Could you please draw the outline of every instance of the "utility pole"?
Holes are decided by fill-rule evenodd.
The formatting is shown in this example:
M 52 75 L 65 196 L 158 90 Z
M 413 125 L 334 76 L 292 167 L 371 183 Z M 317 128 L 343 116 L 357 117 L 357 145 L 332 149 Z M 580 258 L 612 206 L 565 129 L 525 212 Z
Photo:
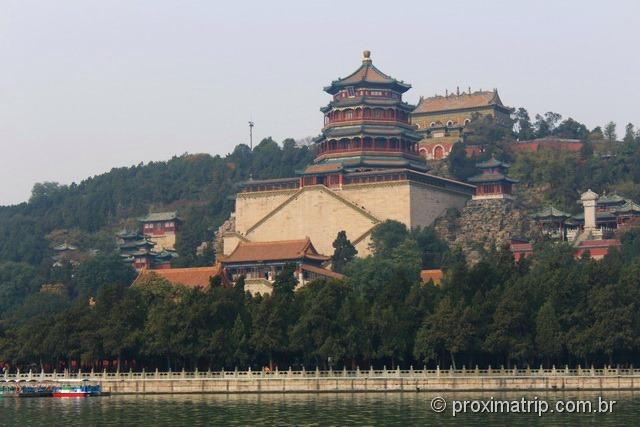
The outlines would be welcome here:
M 248 123 L 249 127 L 250 144 L 250 148 L 252 152 L 253 147 L 252 130 L 254 126 L 254 122 L 250 120 Z

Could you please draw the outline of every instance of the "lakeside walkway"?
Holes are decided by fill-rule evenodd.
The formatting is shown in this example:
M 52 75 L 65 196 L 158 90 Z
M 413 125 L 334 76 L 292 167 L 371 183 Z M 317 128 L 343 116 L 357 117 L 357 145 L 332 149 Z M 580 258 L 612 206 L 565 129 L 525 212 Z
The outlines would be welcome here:
M 598 368 L 585 368 L 570 369 L 566 367 L 559 369 L 517 369 L 476 369 L 394 370 L 322 370 L 251 371 L 229 371 L 159 372 L 92 372 L 63 373 L 25 372 L 0 376 L 0 381 L 22 382 L 28 381 L 64 383 L 70 381 L 87 380 L 100 384 L 103 391 L 115 394 L 213 393 L 274 393 L 359 392 L 474 391 L 532 391 L 555 390 L 640 390 L 640 369 Z

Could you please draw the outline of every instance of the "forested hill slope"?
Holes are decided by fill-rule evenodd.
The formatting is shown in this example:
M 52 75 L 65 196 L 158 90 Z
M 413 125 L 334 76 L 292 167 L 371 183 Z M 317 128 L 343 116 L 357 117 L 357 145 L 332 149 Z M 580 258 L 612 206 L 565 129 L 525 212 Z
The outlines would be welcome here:
M 185 226 L 178 243 L 178 251 L 188 259 L 200 242 L 211 238 L 211 230 L 223 222 L 232 210 L 233 203 L 230 197 L 235 191 L 237 183 L 251 176 L 256 179 L 290 176 L 313 159 L 313 155 L 307 147 L 298 148 L 290 138 L 281 145 L 269 138 L 264 140 L 252 151 L 245 145 L 238 145 L 232 153 L 224 157 L 205 154 L 185 154 L 164 162 L 152 162 L 130 167 L 114 168 L 109 172 L 86 179 L 78 184 L 62 185 L 55 183 L 41 183 L 34 186 L 30 201 L 17 205 L 0 207 L 0 261 L 24 262 L 38 266 L 49 262 L 52 241 L 46 236 L 72 236 L 75 243 L 86 249 L 92 248 L 105 249 L 113 245 L 115 231 L 125 226 L 135 226 L 135 218 L 144 215 L 151 209 L 178 209 L 185 220 Z

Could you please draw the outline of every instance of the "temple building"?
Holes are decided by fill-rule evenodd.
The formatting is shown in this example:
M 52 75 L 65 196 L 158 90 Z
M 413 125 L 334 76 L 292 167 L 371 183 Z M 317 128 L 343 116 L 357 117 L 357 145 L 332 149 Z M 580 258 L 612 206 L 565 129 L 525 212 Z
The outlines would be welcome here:
M 162 249 L 160 250 L 155 250 L 156 243 L 144 235 L 140 233 L 123 230 L 117 234 L 116 242 L 120 256 L 125 263 L 130 264 L 138 271 L 145 269 L 164 269 L 171 268 L 171 260 L 177 257 L 176 251 Z
M 319 254 L 330 254 L 334 251 L 332 245 L 339 231 L 345 230 L 361 256 L 369 254 L 369 236 L 375 226 L 388 219 L 400 221 L 410 227 L 427 226 L 449 208 L 462 208 L 474 192 L 474 186 L 428 174 L 425 160 L 418 152 L 419 135 L 410 121 L 412 106 L 403 101 L 402 96 L 412 86 L 387 75 L 374 66 L 369 52 L 365 50 L 361 65 L 346 77 L 332 81 L 324 90 L 332 97 L 329 104 L 320 110 L 324 113 L 324 125 L 320 136 L 314 140 L 318 155 L 310 165 L 290 178 L 266 180 L 250 180 L 244 183 L 236 196 L 234 228 L 226 231 L 223 236 L 223 253 L 229 257 L 240 243 L 310 239 Z
M 538 225 L 541 231 L 547 236 L 551 238 L 566 241 L 567 239 L 567 232 L 568 226 L 567 222 L 572 218 L 572 215 L 550 206 L 532 214 L 531 217 Z M 569 224 L 573 224 L 570 221 Z
M 253 295 L 260 294 L 271 294 L 276 277 L 287 264 L 295 265 L 295 275 L 299 286 L 304 286 L 307 282 L 319 278 L 327 278 L 342 279 L 344 275 L 328 270 L 322 266 L 331 258 L 318 253 L 311 242 L 309 238 L 298 240 L 266 242 L 240 242 L 231 254 L 219 257 L 218 261 L 221 263 L 225 280 L 230 283 L 234 283 L 241 277 L 245 277 L 245 290 Z
M 616 194 L 610 195 L 605 194 L 599 195 L 591 191 L 583 193 L 581 201 L 585 209 L 580 213 L 573 215 L 559 210 L 553 207 L 547 207 L 531 215 L 531 217 L 547 237 L 569 241 L 574 241 L 586 228 L 594 238 L 608 238 L 613 236 L 617 230 L 640 225 L 640 206 L 630 199 L 626 199 Z
M 158 250 L 175 250 L 176 234 L 182 221 L 177 215 L 177 212 L 166 212 L 150 213 L 144 217 L 139 219 L 142 227 L 142 233 L 151 241 L 155 243 Z
M 68 262 L 75 266 L 79 265 L 80 261 L 79 256 L 78 249 L 76 246 L 69 244 L 66 242 L 59 245 L 53 247 L 54 254 L 52 258 L 54 262 L 53 265 L 55 267 L 60 267 Z
M 488 160 L 476 164 L 476 167 L 482 172 L 467 179 L 469 182 L 476 185 L 476 189 L 472 200 L 501 199 L 512 199 L 513 185 L 518 181 L 507 176 L 510 165 L 500 161 L 493 157 Z
M 438 95 L 427 98 L 421 97 L 419 102 L 411 114 L 411 123 L 417 126 L 417 131 L 421 138 L 419 146 L 420 153 L 427 159 L 431 160 L 444 158 L 448 156 L 455 142 L 464 142 L 465 128 L 476 115 L 494 117 L 498 124 L 502 124 L 507 127 L 511 126 L 510 116 L 513 111 L 512 108 L 504 106 L 496 89 L 492 91 L 478 91 L 472 92 L 470 87 L 469 91 L 460 93 L 459 88 L 454 95 L 447 92 L 445 96 Z M 469 154 L 474 153 L 474 147 L 466 147 Z

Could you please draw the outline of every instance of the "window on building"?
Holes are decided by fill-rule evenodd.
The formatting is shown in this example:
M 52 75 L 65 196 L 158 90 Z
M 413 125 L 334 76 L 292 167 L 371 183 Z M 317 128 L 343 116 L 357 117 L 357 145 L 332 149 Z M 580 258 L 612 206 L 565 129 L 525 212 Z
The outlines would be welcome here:
M 345 116 L 346 120 L 350 120 L 353 119 L 353 112 L 350 110 L 346 112 Z
M 431 122 L 430 125 L 430 127 L 435 127 L 436 123 L 435 122 Z
M 353 97 L 355 96 L 355 92 L 354 88 L 350 86 L 351 87 L 347 87 L 347 94 L 349 97 Z
M 447 126 L 450 127 L 453 125 L 453 121 L 449 120 L 447 123 Z
M 371 91 L 371 95 L 374 96 L 382 96 L 382 92 L 380 91 Z
M 174 225 L 173 224 L 172 222 L 165 222 L 165 228 L 170 228 Z

